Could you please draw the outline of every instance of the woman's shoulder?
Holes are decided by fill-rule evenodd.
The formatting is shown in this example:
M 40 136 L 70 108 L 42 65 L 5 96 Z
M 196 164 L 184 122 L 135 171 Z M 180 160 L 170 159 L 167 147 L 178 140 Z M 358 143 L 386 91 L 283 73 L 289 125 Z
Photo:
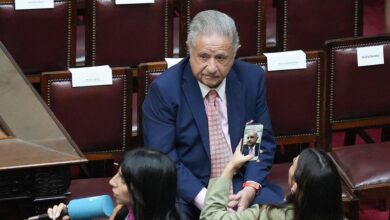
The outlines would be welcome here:
M 262 211 L 259 219 L 263 220 L 292 220 L 294 215 L 293 209 L 292 205 L 288 205 L 284 207 L 271 207 L 268 205 L 262 205 L 261 207 Z

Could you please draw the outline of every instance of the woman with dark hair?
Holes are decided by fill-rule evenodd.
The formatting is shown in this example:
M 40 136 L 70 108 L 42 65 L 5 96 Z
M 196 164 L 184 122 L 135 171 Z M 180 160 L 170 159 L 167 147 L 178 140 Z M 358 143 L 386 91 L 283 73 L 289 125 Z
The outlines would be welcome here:
M 139 220 L 179 220 L 175 205 L 177 189 L 176 188 L 177 183 L 175 166 L 169 157 L 157 151 L 143 148 L 138 148 L 133 150 L 126 152 L 122 159 L 119 170 L 116 174 L 109 182 L 112 187 L 114 197 L 117 205 L 110 219 L 115 220 L 128 220 L 132 219 Z M 48 215 L 52 218 L 61 214 L 62 210 L 66 207 L 62 202 L 61 204 L 52 208 L 48 209 Z M 65 216 L 61 219 L 65 220 L 70 219 L 69 216 Z
M 316 149 L 309 148 L 302 151 L 299 156 L 294 159 L 288 173 L 288 181 L 291 191 L 282 205 L 262 205 L 256 204 L 241 212 L 236 212 L 229 209 L 228 201 L 229 189 L 231 184 L 231 180 L 234 174 L 242 165 L 254 156 L 249 155 L 243 156 L 238 147 L 232 158 L 225 168 L 220 178 L 212 179 L 209 184 L 205 202 L 205 206 L 201 213 L 201 220 L 235 219 L 284 220 L 343 220 L 342 209 L 341 184 L 339 175 L 335 166 L 327 154 Z

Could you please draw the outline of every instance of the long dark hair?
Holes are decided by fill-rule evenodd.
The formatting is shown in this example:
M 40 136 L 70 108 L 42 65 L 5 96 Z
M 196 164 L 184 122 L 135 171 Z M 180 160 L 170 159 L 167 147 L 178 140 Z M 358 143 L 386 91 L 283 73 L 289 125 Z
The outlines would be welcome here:
M 176 187 L 177 183 L 176 172 L 175 166 L 169 157 L 157 151 L 143 148 L 139 148 L 126 152 L 122 159 L 120 168 L 123 176 L 132 198 L 135 220 L 178 220 L 179 218 L 175 206 L 177 191 Z M 127 213 L 127 209 L 125 206 L 118 214 L 115 219 L 125 219 Z
M 341 186 L 340 176 L 339 175 L 337 169 L 329 157 L 325 152 L 313 148 L 309 148 L 302 151 L 298 159 L 297 166 L 294 176 L 297 186 L 297 191 L 287 197 L 287 203 L 292 203 L 294 208 L 294 220 L 339 220 L 343 219 L 342 209 Z

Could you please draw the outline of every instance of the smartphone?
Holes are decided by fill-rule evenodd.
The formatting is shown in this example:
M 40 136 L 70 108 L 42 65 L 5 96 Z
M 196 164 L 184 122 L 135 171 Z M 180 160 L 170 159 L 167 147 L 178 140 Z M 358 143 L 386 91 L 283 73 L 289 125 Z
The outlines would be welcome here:
M 262 151 L 261 148 L 261 144 L 263 129 L 263 125 L 259 123 L 255 124 L 247 124 L 245 127 L 242 142 L 241 150 L 244 155 L 245 155 L 251 154 L 255 156 L 251 159 L 257 161 Z

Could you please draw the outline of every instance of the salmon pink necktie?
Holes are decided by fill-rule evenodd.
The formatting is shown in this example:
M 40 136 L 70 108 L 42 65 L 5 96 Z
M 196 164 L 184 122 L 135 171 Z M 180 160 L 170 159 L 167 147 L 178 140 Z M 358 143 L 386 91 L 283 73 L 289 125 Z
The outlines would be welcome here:
M 216 102 L 217 94 L 216 90 L 211 90 L 208 94 L 208 103 L 207 112 L 208 122 L 209 140 L 211 160 L 211 178 L 218 177 L 221 175 L 224 168 L 229 161 L 232 156 L 228 145 L 223 133 L 222 128 L 220 116 L 218 109 L 218 106 Z

